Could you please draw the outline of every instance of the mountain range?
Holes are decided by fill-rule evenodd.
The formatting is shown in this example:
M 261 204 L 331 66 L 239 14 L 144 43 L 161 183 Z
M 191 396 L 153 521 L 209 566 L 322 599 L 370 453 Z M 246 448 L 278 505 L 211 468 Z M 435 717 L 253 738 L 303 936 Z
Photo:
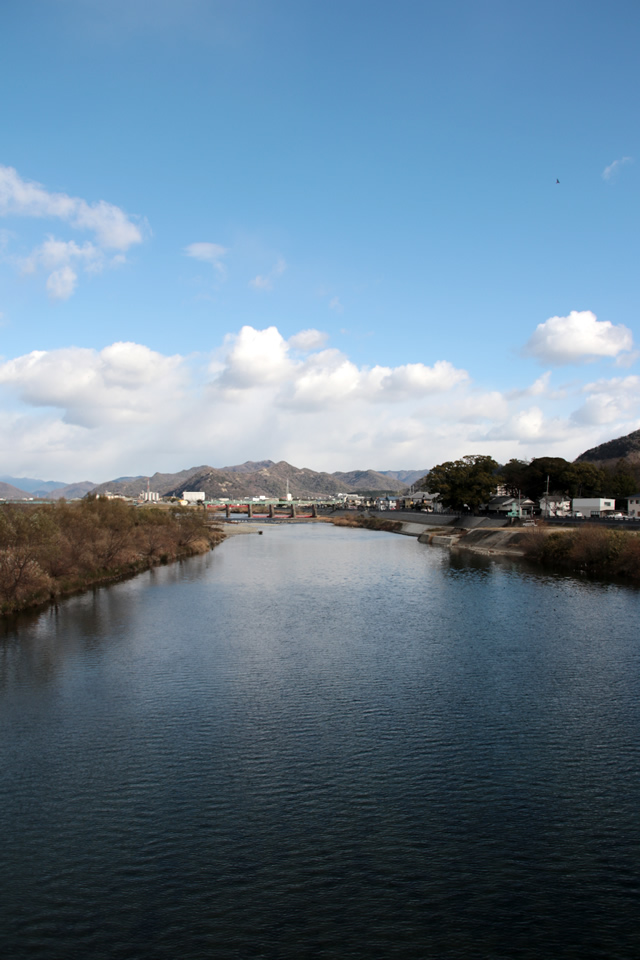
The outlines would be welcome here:
M 185 489 L 204 491 L 208 498 L 241 498 L 251 496 L 279 497 L 285 495 L 287 487 L 294 498 L 329 496 L 350 492 L 401 493 L 424 477 L 429 470 L 376 471 L 372 470 L 326 473 L 293 466 L 285 461 L 261 460 L 220 468 L 202 465 L 172 473 L 156 473 L 151 476 L 122 477 L 97 485 L 89 481 L 67 484 L 56 481 L 45 481 L 34 478 L 18 478 L 6 475 L 0 477 L 0 499 L 41 499 L 78 498 L 93 490 L 97 493 L 111 493 L 136 497 L 148 487 L 162 496 L 181 496 Z M 598 466 L 612 468 L 621 460 L 630 468 L 640 481 L 640 429 L 627 435 L 604 443 L 579 454 L 575 462 L 591 462 Z
M 253 496 L 277 497 L 285 495 L 287 488 L 293 497 L 320 496 L 351 492 L 403 492 L 408 485 L 426 474 L 427 470 L 377 472 L 372 470 L 328 473 L 293 466 L 285 461 L 276 462 L 265 460 L 248 462 L 219 469 L 204 465 L 172 474 L 157 473 L 150 477 L 123 478 L 98 485 L 94 489 L 96 493 L 118 493 L 127 496 L 137 496 L 147 485 L 162 496 L 181 496 L 185 489 L 204 491 L 208 498 L 239 498 Z
M 49 481 L 33 478 L 17 478 L 5 475 L 0 478 L 0 498 L 9 499 L 59 499 L 63 497 L 68 499 L 81 498 L 96 485 L 89 481 L 84 481 L 68 484 L 63 482 Z

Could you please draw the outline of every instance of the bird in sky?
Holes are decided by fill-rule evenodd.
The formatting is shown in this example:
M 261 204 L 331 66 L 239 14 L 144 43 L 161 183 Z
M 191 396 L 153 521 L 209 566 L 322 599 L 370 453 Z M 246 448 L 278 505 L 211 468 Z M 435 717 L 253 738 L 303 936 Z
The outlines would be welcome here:
M 560 183 L 559 179 L 556 179 L 556 184 L 559 184 Z

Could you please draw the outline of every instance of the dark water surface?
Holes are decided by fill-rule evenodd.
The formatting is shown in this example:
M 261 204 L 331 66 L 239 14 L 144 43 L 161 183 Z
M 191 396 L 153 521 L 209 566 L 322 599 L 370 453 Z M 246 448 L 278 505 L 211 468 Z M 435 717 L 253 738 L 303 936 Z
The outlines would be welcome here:
M 508 564 L 460 560 L 406 537 L 316 525 L 267 527 L 264 536 L 237 536 L 212 553 L 70 601 L 5 628 L 0 641 L 0 955 L 4 958 L 192 960 L 196 958 L 545 958 L 636 958 L 640 956 L 640 595 L 635 590 L 531 573 Z

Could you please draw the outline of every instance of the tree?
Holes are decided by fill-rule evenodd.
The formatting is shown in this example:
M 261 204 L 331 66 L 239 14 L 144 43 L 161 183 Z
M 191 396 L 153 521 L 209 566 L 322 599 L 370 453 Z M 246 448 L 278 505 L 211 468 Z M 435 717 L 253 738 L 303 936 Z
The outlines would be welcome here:
M 457 461 L 443 463 L 434 467 L 423 481 L 424 487 L 428 492 L 440 494 L 440 498 L 444 506 L 462 510 L 466 507 L 473 510 L 488 500 L 495 490 L 498 482 L 495 474 L 498 464 L 488 455 L 468 455 Z
M 527 486 L 527 479 L 529 471 L 529 462 L 512 458 L 508 463 L 501 467 L 499 471 L 499 477 L 502 483 L 505 487 L 509 495 L 516 496 L 522 491 L 528 497 Z

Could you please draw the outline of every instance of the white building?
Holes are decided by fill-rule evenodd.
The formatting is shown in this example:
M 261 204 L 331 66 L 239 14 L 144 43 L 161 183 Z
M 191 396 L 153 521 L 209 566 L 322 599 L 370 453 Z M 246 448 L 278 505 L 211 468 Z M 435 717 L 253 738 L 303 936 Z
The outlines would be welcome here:
M 597 498 L 576 498 L 572 500 L 572 513 L 575 515 L 579 513 L 584 517 L 601 516 L 610 514 L 615 512 L 615 499 Z
M 146 502 L 158 502 L 160 499 L 160 493 L 148 490 L 142 492 L 141 499 Z
M 627 498 L 627 504 L 628 516 L 635 518 L 640 518 L 640 493 L 634 493 L 631 497 Z
M 571 511 L 571 501 L 558 495 L 546 495 L 539 499 L 539 506 L 542 517 L 566 517 L 570 515 Z
M 183 500 L 189 503 L 193 503 L 204 502 L 205 498 L 205 492 L 187 491 L 183 491 Z

